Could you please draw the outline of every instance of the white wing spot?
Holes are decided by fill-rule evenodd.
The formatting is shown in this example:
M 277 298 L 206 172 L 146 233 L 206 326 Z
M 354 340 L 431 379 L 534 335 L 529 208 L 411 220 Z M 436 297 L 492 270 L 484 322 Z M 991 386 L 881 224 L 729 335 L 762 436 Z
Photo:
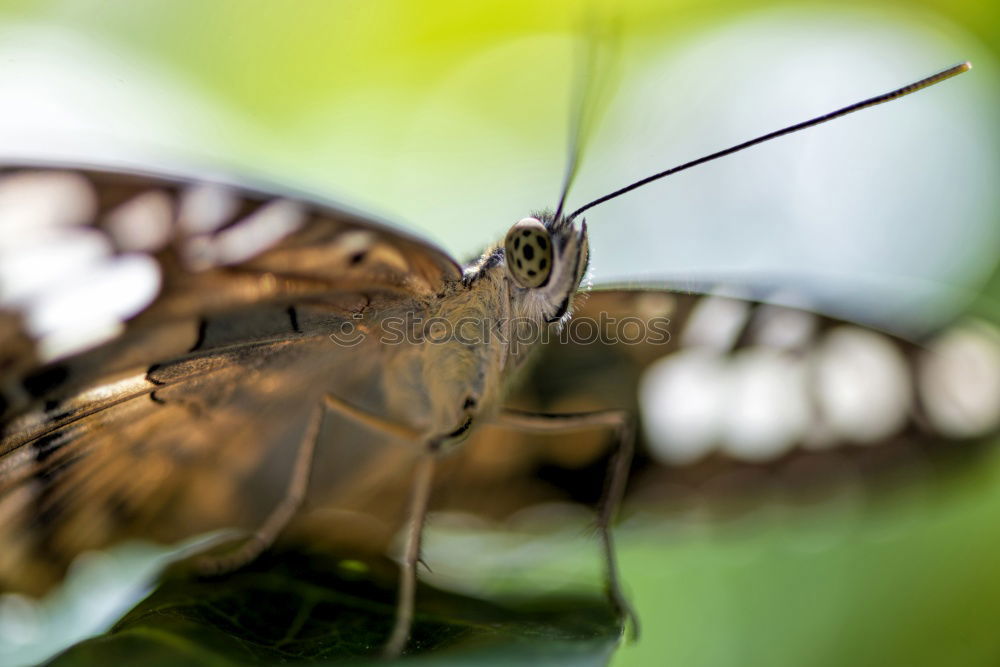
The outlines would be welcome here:
M 349 230 L 339 235 L 336 240 L 337 257 L 330 262 L 341 262 L 351 266 L 357 263 L 354 259 L 362 259 L 366 263 L 381 264 L 402 273 L 409 271 L 409 265 L 405 257 L 394 247 L 386 243 L 378 243 L 378 237 L 370 231 L 358 230 Z
M 756 344 L 769 347 L 791 350 L 804 349 L 812 339 L 817 329 L 818 319 L 813 313 L 777 305 L 765 304 L 757 309 L 751 325 L 751 341 Z
M 707 347 L 714 350 L 725 351 L 732 349 L 735 344 L 749 317 L 751 305 L 745 301 L 721 296 L 706 296 L 694 306 L 681 337 L 681 345 L 687 346 Z
M 748 348 L 735 353 L 727 370 L 726 393 L 728 399 L 722 416 L 724 427 L 723 450 L 735 458 L 752 462 L 773 460 L 787 453 L 802 439 L 810 424 L 811 409 L 806 388 L 806 374 L 803 362 L 789 354 L 766 348 Z
M 367 252 L 373 245 L 376 239 L 375 235 L 371 231 L 356 230 L 350 230 L 337 236 L 337 246 L 341 254 L 349 256 Z
M 301 204 L 288 200 L 275 200 L 264 205 L 249 215 L 212 237 L 204 236 L 191 239 L 185 248 L 188 261 L 194 269 L 204 269 L 212 266 L 234 264 L 248 260 L 273 246 L 284 237 L 298 229 L 306 221 L 306 213 Z
M 172 199 L 165 191 L 154 190 L 140 194 L 119 206 L 109 213 L 104 223 L 105 227 L 111 235 L 120 249 L 127 251 L 142 251 L 155 252 L 163 248 L 170 241 L 173 213 Z
M 721 420 L 726 408 L 725 392 L 726 378 L 725 360 L 714 352 L 704 349 L 687 349 L 667 356 L 655 362 L 646 369 L 640 382 L 639 395 L 643 424 L 653 457 L 666 464 L 684 464 L 693 462 L 709 453 L 719 439 Z
M 73 172 L 30 171 L 16 173 L 0 180 L 0 246 L 23 243 L 26 238 L 44 232 L 47 228 L 82 224 L 92 220 L 96 212 L 96 196 L 90 183 L 82 176 Z
M 72 226 L 67 228 L 51 229 L 46 233 L 24 240 L 22 245 L 0 250 L 0 304 L 17 305 L 34 298 L 39 293 L 59 286 L 62 282 L 74 279 L 94 265 L 104 262 L 112 255 L 113 249 L 106 235 L 99 231 L 89 227 Z
M 855 327 L 842 326 L 829 331 L 812 357 L 816 397 L 824 425 L 840 437 L 860 443 L 871 443 L 894 434 L 904 425 L 910 410 L 912 398 L 908 367 L 899 350 L 885 336 Z
M 918 369 L 918 382 L 925 409 L 934 426 L 944 434 L 953 437 L 970 437 L 984 434 L 1000 425 L 1000 331 L 984 322 L 975 322 L 968 325 L 949 330 L 934 341 L 921 357 Z
M 237 213 L 240 203 L 238 195 L 230 188 L 214 184 L 196 184 L 185 190 L 181 196 L 178 218 L 178 226 L 185 233 L 191 235 L 207 234 L 217 230 L 230 220 Z
M 88 348 L 112 337 L 119 332 L 124 321 L 133 316 L 150 304 L 159 292 L 161 281 L 159 265 L 152 257 L 142 254 L 130 254 L 117 257 L 112 261 L 95 268 L 86 275 L 31 302 L 26 313 L 26 322 L 29 332 L 40 339 L 39 350 L 44 361 L 50 361 Z

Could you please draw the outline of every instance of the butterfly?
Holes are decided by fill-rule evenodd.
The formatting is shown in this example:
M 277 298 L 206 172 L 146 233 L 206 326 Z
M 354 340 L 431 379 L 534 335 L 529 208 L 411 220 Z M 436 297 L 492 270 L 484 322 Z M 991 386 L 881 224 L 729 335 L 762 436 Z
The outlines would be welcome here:
M 59 258 L 26 285 L 4 280 L 0 327 L 0 588 L 41 593 L 61 578 L 75 555 L 134 536 L 166 541 L 227 526 L 244 525 L 250 535 L 231 550 L 199 561 L 205 572 L 227 571 L 250 561 L 277 538 L 313 488 L 332 504 L 355 513 L 384 514 L 391 535 L 405 518 L 396 622 L 384 648 L 390 655 L 404 651 L 413 620 L 416 571 L 436 470 L 454 464 L 449 454 L 494 426 L 519 434 L 593 434 L 612 451 L 597 518 L 609 600 L 620 618 L 637 622 L 619 582 L 611 529 L 629 475 L 638 426 L 634 405 L 641 403 L 644 455 L 674 465 L 711 455 L 713 446 L 737 460 L 771 460 L 802 444 L 829 448 L 846 441 L 873 443 L 916 432 L 966 438 L 992 431 L 999 415 L 989 392 L 967 391 L 950 364 L 924 374 L 952 382 L 942 393 L 928 380 L 916 407 L 900 384 L 912 363 L 932 367 L 939 359 L 992 359 L 995 332 L 975 330 L 944 339 L 929 358 L 917 346 L 794 311 L 725 297 L 638 290 L 582 292 L 590 253 L 584 211 L 659 178 L 816 124 L 908 94 L 965 71 L 964 63 L 916 83 L 645 178 L 565 214 L 572 163 L 556 210 L 535 213 L 515 223 L 504 238 L 464 267 L 430 244 L 365 214 L 309 197 L 274 194 L 274 190 L 173 176 L 57 166 L 12 165 L 0 171 L 0 236 L 4 243 L 3 278 L 46 258 Z M 752 402 L 738 402 L 748 419 L 727 426 L 699 400 L 734 385 L 751 395 L 776 396 L 784 408 L 778 416 Z M 813 386 L 790 358 L 818 340 L 824 345 L 817 376 L 830 388 L 815 420 L 805 399 Z M 563 381 L 586 368 L 605 389 L 582 407 L 573 384 L 550 387 L 554 363 Z M 844 398 L 844 374 L 859 369 L 870 393 Z M 764 375 L 725 375 L 719 360 L 731 354 L 742 370 L 762 370 Z M 372 499 L 372 487 L 393 491 Z M 630 353 L 631 364 L 612 361 Z

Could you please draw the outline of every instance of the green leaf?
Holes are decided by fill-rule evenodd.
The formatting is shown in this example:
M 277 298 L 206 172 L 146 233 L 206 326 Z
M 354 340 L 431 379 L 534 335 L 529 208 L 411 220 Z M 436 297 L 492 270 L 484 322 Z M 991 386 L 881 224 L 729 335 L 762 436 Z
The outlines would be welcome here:
M 172 576 L 104 635 L 79 643 L 47 664 L 57 667 L 116 664 L 167 665 L 208 665 L 351 662 L 364 663 L 375 660 L 392 627 L 395 599 L 395 567 L 388 561 L 365 563 L 298 551 L 264 556 L 252 565 L 224 577 L 206 579 Z M 534 664 L 605 665 L 618 642 L 621 628 L 604 600 L 592 598 L 552 598 L 490 602 L 422 586 L 418 589 L 416 620 L 406 655 L 433 664 L 530 662 Z

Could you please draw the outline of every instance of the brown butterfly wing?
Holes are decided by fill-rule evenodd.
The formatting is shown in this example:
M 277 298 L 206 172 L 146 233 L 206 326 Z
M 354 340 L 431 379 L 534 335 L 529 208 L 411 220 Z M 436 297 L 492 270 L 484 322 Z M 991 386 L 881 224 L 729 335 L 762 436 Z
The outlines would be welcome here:
M 721 296 L 659 290 L 598 290 L 585 294 L 562 340 L 548 342 L 507 402 L 513 408 L 537 412 L 570 413 L 615 408 L 627 410 L 639 418 L 639 447 L 627 498 L 648 507 L 735 500 L 735 507 L 752 507 L 751 492 L 816 494 L 863 478 L 879 482 L 915 466 L 924 469 L 974 457 L 996 435 L 1000 416 L 1000 331 L 986 322 L 961 322 L 918 343 L 796 308 Z M 503 516 L 534 502 L 565 500 L 596 501 L 601 491 L 611 445 L 608 432 L 533 435 L 487 428 L 473 436 L 461 472 L 447 481 L 450 506 Z
M 81 281 L 118 261 L 141 258 L 161 279 L 156 293 L 133 313 L 110 310 L 117 327 L 112 337 L 92 347 L 59 354 L 76 322 L 49 322 L 32 310 L 71 280 L 53 281 L 20 300 L 9 298 L 0 317 L 0 375 L 4 409 L 0 439 L 0 538 L 6 546 L 0 560 L 0 585 L 38 592 L 57 580 L 76 554 L 135 535 L 170 540 L 213 528 L 236 525 L 253 526 L 281 497 L 307 418 L 326 391 L 346 395 L 373 410 L 379 410 L 378 364 L 385 360 L 372 340 L 353 348 L 335 345 L 328 336 L 362 311 L 418 303 L 461 275 L 453 260 L 424 243 L 350 213 L 234 189 L 146 176 L 91 171 L 11 170 L 0 179 L 0 214 L 8 253 L 60 238 L 97 238 L 106 252 L 78 273 Z M 349 427 L 328 418 L 324 433 L 338 455 L 326 459 L 327 478 L 343 477 L 346 469 L 362 473 L 377 447 L 358 453 L 336 444 L 359 436 Z M 48 225 L 41 239 L 33 238 L 38 226 Z
M 9 368 L 2 368 L 8 413 L 20 411 L 31 400 L 44 400 L 47 393 L 87 384 L 93 375 L 169 358 L 197 346 L 205 317 L 263 304 L 289 305 L 314 300 L 354 313 L 372 300 L 429 296 L 439 291 L 445 282 L 460 278 L 460 267 L 444 253 L 413 237 L 352 212 L 230 186 L 124 173 L 75 170 L 9 168 L 0 172 L 0 229 L 5 259 L 45 246 L 84 239 L 100 247 L 101 258 L 91 264 L 105 272 L 126 260 L 146 260 L 160 286 L 149 292 L 148 302 L 129 304 L 134 312 L 109 310 L 97 325 L 123 324 L 123 329 L 104 346 L 60 364 L 60 345 L 51 354 L 43 350 L 17 356 L 30 372 L 18 382 Z M 38 319 L 47 297 L 57 296 L 43 290 L 28 293 L 31 299 L 0 304 L 5 320 Z M 0 321 L 3 349 L 26 343 L 24 329 Z M 57 342 L 81 323 L 68 321 L 43 323 L 44 334 Z M 68 271 L 48 291 L 55 292 L 78 278 Z M 35 355 L 34 364 L 22 362 Z

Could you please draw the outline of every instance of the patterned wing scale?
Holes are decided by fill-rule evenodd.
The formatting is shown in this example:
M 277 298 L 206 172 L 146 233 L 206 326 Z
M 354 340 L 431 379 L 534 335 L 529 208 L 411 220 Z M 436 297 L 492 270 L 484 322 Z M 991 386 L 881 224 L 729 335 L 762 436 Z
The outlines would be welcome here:
M 327 336 L 355 312 L 405 302 L 417 304 L 460 276 L 459 268 L 445 254 L 400 233 L 348 213 L 221 186 L 100 172 L 33 169 L 4 171 L 0 177 L 0 519 L 0 587 L 40 592 L 57 580 L 76 554 L 137 534 L 169 541 L 207 529 L 241 524 L 251 528 L 280 499 L 304 426 L 325 391 L 349 396 L 377 410 L 379 397 L 372 349 L 337 347 Z M 327 469 L 361 471 L 378 450 L 372 438 L 370 447 L 349 461 L 327 461 Z M 334 445 L 351 428 L 326 420 Z
M 806 496 L 864 478 L 877 483 L 912 466 L 934 467 L 955 459 L 973 458 L 1000 428 L 1000 330 L 982 321 L 960 323 L 919 344 L 799 309 L 729 297 L 664 291 L 611 290 L 591 292 L 575 311 L 566 340 L 549 342 L 507 403 L 519 409 L 557 413 L 623 408 L 640 417 L 639 448 L 627 497 L 647 509 L 667 503 L 735 499 L 740 506 L 751 507 L 749 492 L 805 489 Z M 531 503 L 571 498 L 594 503 L 600 490 L 611 442 L 605 432 L 535 435 L 490 429 L 474 435 L 460 473 L 448 479 L 449 506 L 502 516 Z
M 378 298 L 425 297 L 438 293 L 445 281 L 459 279 L 461 269 L 443 253 L 400 232 L 347 212 L 220 185 L 108 172 L 104 171 L 0 170 L 0 312 L 7 311 L 0 322 L 4 350 L 27 336 L 38 340 L 36 376 L 4 376 L 3 395 L 9 410 L 16 412 L 65 383 L 79 387 L 100 374 L 168 358 L 197 346 L 204 317 L 252 306 L 317 301 L 350 313 Z M 85 355 L 76 354 L 106 340 L 114 341 Z M 20 316 L 26 332 L 4 322 Z M 61 358 L 76 355 L 68 365 L 58 365 Z

